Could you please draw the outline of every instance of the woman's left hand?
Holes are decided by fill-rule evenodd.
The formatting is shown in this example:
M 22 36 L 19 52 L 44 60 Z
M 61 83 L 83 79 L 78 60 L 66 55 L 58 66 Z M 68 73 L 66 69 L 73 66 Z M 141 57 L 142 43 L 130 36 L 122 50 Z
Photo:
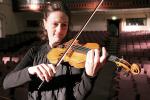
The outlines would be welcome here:
M 100 57 L 100 51 L 97 49 L 92 50 L 88 51 L 86 59 L 85 68 L 86 74 L 89 76 L 93 77 L 97 75 L 97 73 L 102 67 L 105 62 L 107 55 L 106 49 L 103 47 L 102 48 L 102 54 Z

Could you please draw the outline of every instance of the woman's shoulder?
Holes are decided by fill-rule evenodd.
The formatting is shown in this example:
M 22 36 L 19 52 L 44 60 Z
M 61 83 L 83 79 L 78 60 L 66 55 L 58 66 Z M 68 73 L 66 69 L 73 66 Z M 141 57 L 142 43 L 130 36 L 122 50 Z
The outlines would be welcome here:
M 45 52 L 49 50 L 49 48 L 48 43 L 44 43 L 44 44 L 33 46 L 30 48 L 30 51 L 34 53 L 41 52 Z

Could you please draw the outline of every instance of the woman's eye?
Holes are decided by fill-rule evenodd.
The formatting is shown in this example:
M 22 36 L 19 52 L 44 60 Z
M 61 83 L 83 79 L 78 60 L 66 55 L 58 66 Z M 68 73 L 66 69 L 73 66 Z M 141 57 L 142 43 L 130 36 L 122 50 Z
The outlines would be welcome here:
M 63 28 L 65 28 L 69 25 L 65 23 L 53 23 L 53 27 L 55 27 L 59 26 Z
M 64 27 L 68 26 L 65 24 L 60 25 L 63 27 Z
M 67 27 L 69 25 L 65 23 L 66 24 L 62 24 L 62 27 Z
M 57 26 L 58 26 L 58 23 L 55 23 L 52 25 Z

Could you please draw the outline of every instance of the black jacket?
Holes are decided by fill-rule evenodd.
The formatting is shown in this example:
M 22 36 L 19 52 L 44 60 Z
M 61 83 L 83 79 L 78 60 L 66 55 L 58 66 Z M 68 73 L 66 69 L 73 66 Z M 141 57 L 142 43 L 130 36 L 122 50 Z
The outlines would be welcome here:
M 5 77 L 3 84 L 4 88 L 6 89 L 20 86 L 26 83 L 28 83 L 29 84 L 28 89 L 28 100 L 82 100 L 86 98 L 91 91 L 92 90 L 95 79 L 96 78 L 91 78 L 88 76 L 86 74 L 84 70 L 85 69 L 78 69 L 71 66 L 67 63 L 65 62 L 61 64 L 58 68 L 54 78 L 49 82 L 44 82 L 44 83 L 40 89 L 40 90 L 37 89 L 41 82 L 41 80 L 35 76 L 33 75 L 34 76 L 29 75 L 28 71 L 28 67 L 43 63 L 50 63 L 47 58 L 46 56 L 48 52 L 51 48 L 49 47 L 48 43 L 44 44 L 44 45 L 31 48 L 26 54 L 22 60 L 16 67 L 16 68 Z

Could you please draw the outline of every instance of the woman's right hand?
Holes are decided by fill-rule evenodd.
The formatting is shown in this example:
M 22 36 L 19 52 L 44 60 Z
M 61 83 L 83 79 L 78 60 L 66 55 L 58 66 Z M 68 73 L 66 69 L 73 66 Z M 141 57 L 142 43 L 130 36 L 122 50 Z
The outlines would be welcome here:
M 40 65 L 33 66 L 28 68 L 28 70 L 29 74 L 33 75 L 37 75 L 42 81 L 46 81 L 49 82 L 53 77 L 56 72 L 55 66 L 51 64 L 38 64 Z

